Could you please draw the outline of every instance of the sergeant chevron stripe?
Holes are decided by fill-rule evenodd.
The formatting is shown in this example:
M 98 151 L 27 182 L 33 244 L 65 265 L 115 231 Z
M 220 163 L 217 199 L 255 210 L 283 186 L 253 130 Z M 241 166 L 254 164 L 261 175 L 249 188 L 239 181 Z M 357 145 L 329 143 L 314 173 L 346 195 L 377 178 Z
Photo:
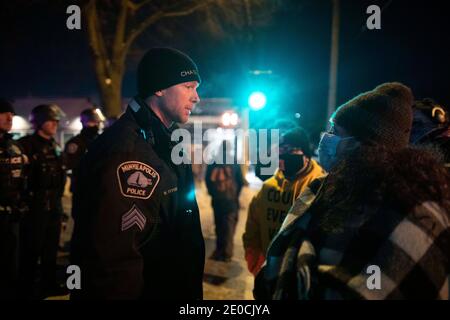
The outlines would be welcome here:
M 121 231 L 125 231 L 135 225 L 136 225 L 142 232 L 144 228 L 146 223 L 146 218 L 136 206 L 137 205 L 133 204 L 132 208 L 122 216 L 122 220 Z

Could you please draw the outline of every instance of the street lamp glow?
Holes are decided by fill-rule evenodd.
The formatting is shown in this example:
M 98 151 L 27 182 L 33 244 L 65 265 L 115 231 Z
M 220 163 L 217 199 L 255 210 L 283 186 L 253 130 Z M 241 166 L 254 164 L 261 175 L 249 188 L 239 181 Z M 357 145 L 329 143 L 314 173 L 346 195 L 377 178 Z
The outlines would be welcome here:
M 73 121 L 69 123 L 68 128 L 73 131 L 81 131 L 83 127 L 82 128 L 82 124 L 80 120 L 80 116 L 73 120 Z
M 26 130 L 30 128 L 31 126 L 28 122 L 28 121 L 23 118 L 23 117 L 16 115 L 13 117 L 13 121 L 12 130 Z
M 260 92 L 253 92 L 250 96 L 248 100 L 248 103 L 250 107 L 254 110 L 259 110 L 265 107 L 266 103 L 266 97 L 264 93 Z
M 238 123 L 238 115 L 236 113 L 232 113 L 230 117 L 230 123 L 232 126 L 236 126 Z
M 238 115 L 235 113 L 225 112 L 222 116 L 222 125 L 225 126 L 236 126 L 238 122 Z
M 227 112 L 223 114 L 222 117 L 222 124 L 225 126 L 229 126 L 230 124 L 230 114 Z

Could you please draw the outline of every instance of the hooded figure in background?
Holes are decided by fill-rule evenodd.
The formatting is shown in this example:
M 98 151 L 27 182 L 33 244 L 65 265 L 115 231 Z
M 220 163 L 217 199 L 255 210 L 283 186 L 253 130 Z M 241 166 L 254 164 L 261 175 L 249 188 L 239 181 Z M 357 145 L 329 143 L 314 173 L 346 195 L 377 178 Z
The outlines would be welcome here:
M 215 228 L 216 234 L 216 247 L 210 258 L 214 260 L 227 262 L 231 261 L 234 246 L 233 241 L 238 220 L 239 206 L 239 198 L 241 190 L 245 182 L 240 165 L 236 164 L 234 160 L 234 155 L 232 151 L 232 144 L 228 141 L 223 141 L 219 147 L 213 163 L 208 166 L 206 171 L 205 180 L 208 192 L 211 196 L 211 202 L 214 213 Z

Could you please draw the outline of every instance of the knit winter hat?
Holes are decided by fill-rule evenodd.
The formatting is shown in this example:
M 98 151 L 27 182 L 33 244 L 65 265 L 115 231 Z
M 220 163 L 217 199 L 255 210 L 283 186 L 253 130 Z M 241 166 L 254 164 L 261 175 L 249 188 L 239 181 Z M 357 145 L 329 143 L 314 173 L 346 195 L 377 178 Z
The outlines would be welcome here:
M 152 95 L 157 91 L 164 89 L 177 84 L 192 81 L 201 82 L 197 66 L 189 56 L 175 49 L 169 48 L 152 48 L 145 54 L 138 65 L 137 74 L 137 85 L 138 95 L 144 99 Z
M 303 152 L 307 157 L 311 157 L 312 155 L 312 150 L 310 145 L 310 141 L 307 134 L 304 129 L 300 128 L 302 127 L 298 127 L 288 131 L 281 136 L 280 146 L 284 145 L 288 145 L 292 147 L 301 149 Z
M 15 114 L 15 111 L 13 106 L 9 101 L 2 98 L 0 98 L 0 113 L 3 113 L 10 112 L 14 114 Z
M 361 94 L 339 107 L 331 117 L 330 121 L 342 127 L 358 140 L 363 143 L 379 144 L 394 149 L 401 149 L 408 145 L 412 122 L 412 106 L 414 99 L 413 95 L 410 89 L 402 84 L 398 83 L 385 83 L 368 92 Z

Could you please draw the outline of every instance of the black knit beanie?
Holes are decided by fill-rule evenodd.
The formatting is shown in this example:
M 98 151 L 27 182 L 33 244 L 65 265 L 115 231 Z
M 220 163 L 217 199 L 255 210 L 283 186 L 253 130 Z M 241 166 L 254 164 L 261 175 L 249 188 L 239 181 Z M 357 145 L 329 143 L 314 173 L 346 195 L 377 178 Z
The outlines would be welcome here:
M 368 92 L 361 94 L 339 107 L 332 116 L 331 122 L 336 124 L 342 127 L 358 140 L 363 143 L 380 144 L 392 149 L 400 149 L 408 146 L 412 123 L 412 105 L 414 101 L 413 95 L 410 89 L 404 85 L 399 83 L 385 83 Z
M 280 145 L 289 145 L 289 146 L 301 149 L 303 152 L 307 157 L 311 157 L 312 155 L 312 150 L 310 145 L 310 141 L 306 132 L 301 127 L 297 127 L 288 131 L 282 135 L 280 141 Z
M 177 84 L 192 81 L 196 81 L 200 83 L 201 81 L 197 66 L 189 56 L 173 48 L 152 48 L 145 54 L 138 65 L 137 74 L 137 88 L 139 97 L 144 99 L 152 95 L 157 91 L 164 89 Z
M 8 100 L 1 98 L 0 99 L 0 113 L 3 113 L 10 112 L 14 114 L 15 114 L 15 111 L 13 106 Z

